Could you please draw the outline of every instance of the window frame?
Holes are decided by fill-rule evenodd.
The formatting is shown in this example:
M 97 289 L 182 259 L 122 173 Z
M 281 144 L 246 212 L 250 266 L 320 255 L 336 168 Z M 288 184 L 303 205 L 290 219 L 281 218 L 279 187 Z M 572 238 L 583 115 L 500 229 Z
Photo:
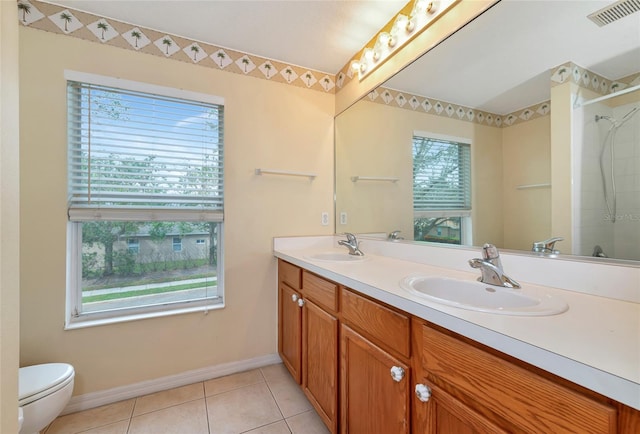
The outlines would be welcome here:
M 473 151 L 472 140 L 468 138 L 446 135 L 424 131 L 413 131 L 411 143 L 412 149 L 412 167 L 414 167 L 413 145 L 415 137 L 426 139 L 431 139 L 436 141 L 451 142 L 469 146 L 469 174 L 468 174 L 470 186 L 469 197 L 470 204 L 469 209 L 450 209 L 416 210 L 413 205 L 413 220 L 426 218 L 453 217 L 460 218 L 460 228 L 461 234 L 460 245 L 473 245 L 472 226 L 473 196 L 473 190 L 472 186 L 473 180 L 472 175 L 473 167 Z M 414 197 L 413 186 L 412 188 L 412 204 Z M 414 181 L 412 178 L 412 185 Z M 415 239 L 415 233 L 413 238 Z
M 224 221 L 223 210 L 211 212 L 193 209 L 159 210 L 124 209 L 118 210 L 97 209 L 70 213 L 67 225 L 67 242 L 66 247 L 67 265 L 65 322 L 65 330 L 93 326 L 194 312 L 225 308 L 224 261 Z M 138 306 L 93 312 L 78 313 L 78 307 L 82 307 L 82 222 L 97 221 L 101 219 L 106 220 L 135 221 L 187 221 L 196 222 L 209 221 L 218 225 L 217 234 L 217 298 L 211 298 L 143 306 Z M 106 86 L 155 95 L 214 104 L 224 107 L 224 99 L 216 96 L 126 80 L 72 71 L 65 71 L 65 87 L 69 81 Z M 219 145 L 224 149 L 224 134 Z M 221 123 L 224 132 L 224 118 Z M 220 165 L 224 169 L 224 159 Z M 129 247 L 127 238 L 127 252 Z

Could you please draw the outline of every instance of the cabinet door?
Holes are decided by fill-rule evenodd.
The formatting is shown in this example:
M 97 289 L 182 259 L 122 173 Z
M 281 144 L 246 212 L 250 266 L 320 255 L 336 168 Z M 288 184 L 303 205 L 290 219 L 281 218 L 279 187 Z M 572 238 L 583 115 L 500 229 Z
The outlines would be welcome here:
M 424 382 L 418 386 L 422 386 L 421 393 L 416 392 L 414 409 L 413 434 L 506 434 L 507 432 L 442 390 Z
M 278 345 L 280 354 L 284 364 L 299 385 L 301 381 L 301 346 L 302 310 L 298 303 L 301 298 L 300 294 L 292 289 L 287 285 L 281 282 L 279 285 L 279 310 L 278 317 L 279 321 L 278 330 L 279 334 Z
M 303 391 L 312 403 L 320 416 L 331 432 L 335 434 L 337 432 L 338 380 L 338 320 L 308 299 L 305 299 L 303 311 L 303 378 L 302 383 Z
M 410 374 L 409 367 L 346 326 L 341 326 L 341 434 L 409 434 L 410 408 Z

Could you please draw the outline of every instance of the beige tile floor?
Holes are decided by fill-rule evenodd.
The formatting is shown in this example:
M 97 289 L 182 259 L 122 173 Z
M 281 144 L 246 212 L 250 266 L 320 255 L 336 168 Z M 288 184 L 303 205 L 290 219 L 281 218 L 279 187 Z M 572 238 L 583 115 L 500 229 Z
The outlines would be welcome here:
M 327 434 L 328 431 L 315 411 L 283 365 L 277 364 L 254 370 L 197 383 L 59 417 L 44 430 L 44 434 L 219 434 Z

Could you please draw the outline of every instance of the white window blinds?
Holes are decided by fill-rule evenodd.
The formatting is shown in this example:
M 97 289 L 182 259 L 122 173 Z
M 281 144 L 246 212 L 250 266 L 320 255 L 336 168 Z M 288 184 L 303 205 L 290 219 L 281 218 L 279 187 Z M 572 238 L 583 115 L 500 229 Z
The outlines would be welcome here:
M 468 144 L 424 137 L 413 136 L 413 189 L 414 211 L 417 215 L 422 212 L 426 217 L 430 211 L 437 211 L 438 216 L 457 215 L 467 215 L 471 209 L 471 167 L 470 148 Z M 447 211 L 455 211 L 448 214 Z
M 72 221 L 90 218 L 117 218 L 125 214 L 127 218 L 171 218 L 178 220 L 196 210 L 202 212 L 199 218 L 214 221 L 223 221 L 223 127 L 224 109 L 222 105 L 69 80 L 67 84 L 68 96 L 68 170 L 69 214 Z

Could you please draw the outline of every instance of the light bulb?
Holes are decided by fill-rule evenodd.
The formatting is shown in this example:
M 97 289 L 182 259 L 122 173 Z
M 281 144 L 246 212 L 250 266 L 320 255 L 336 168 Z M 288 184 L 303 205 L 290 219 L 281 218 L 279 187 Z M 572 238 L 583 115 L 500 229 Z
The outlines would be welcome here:
M 353 61 L 351 64 L 351 66 L 352 70 L 356 71 L 360 70 L 360 63 L 357 61 Z
M 388 42 L 388 46 L 390 47 L 394 47 L 396 45 L 397 41 L 395 36 L 391 35 L 389 38 Z
M 372 49 L 368 48 L 364 50 L 364 57 L 369 61 L 373 60 L 374 56 L 374 52 Z
M 426 13 L 431 14 L 435 13 L 436 9 L 434 2 L 429 2 L 429 3 L 425 9 Z
M 414 30 L 415 26 L 415 24 L 413 20 L 408 20 L 405 27 L 406 31 L 410 33 Z
M 387 45 L 388 45 L 390 37 L 389 33 L 384 32 L 379 35 L 379 41 L 382 46 Z

